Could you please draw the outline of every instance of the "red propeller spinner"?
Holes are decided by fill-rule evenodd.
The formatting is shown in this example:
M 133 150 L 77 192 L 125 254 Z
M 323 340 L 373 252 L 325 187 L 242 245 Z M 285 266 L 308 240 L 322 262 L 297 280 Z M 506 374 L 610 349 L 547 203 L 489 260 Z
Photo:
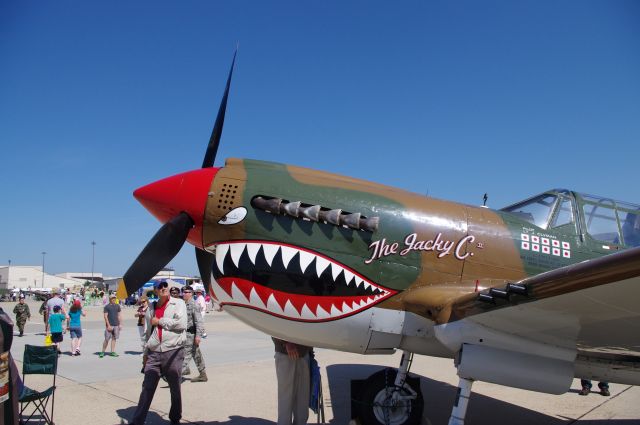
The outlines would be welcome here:
M 194 227 L 190 230 L 187 240 L 195 246 L 202 247 L 202 229 L 204 213 L 208 196 L 213 179 L 220 168 L 210 167 L 186 172 L 162 179 L 139 188 L 134 191 L 134 197 L 154 216 L 163 224 L 167 222 L 182 212 L 188 213 L 194 223 Z

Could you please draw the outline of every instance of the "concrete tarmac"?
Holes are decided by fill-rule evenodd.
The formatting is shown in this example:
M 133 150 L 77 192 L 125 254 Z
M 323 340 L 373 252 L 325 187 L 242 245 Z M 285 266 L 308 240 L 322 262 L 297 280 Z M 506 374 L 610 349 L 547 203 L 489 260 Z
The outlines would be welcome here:
M 205 383 L 191 383 L 189 379 L 182 385 L 183 423 L 206 425 L 261 425 L 274 424 L 276 419 L 276 380 L 273 356 L 273 347 L 270 337 L 245 325 L 223 312 L 208 313 L 205 320 L 208 337 L 201 344 L 209 381 Z M 86 307 L 87 317 L 83 318 L 82 356 L 70 356 L 70 338 L 68 333 L 64 334 L 63 353 L 59 361 L 54 419 L 57 425 L 93 424 L 98 425 L 128 424 L 138 402 L 143 376 L 140 372 L 142 360 L 133 307 L 123 307 L 124 325 L 116 347 L 119 357 L 98 357 L 102 345 L 104 326 L 101 306 Z M 580 388 L 579 380 L 574 380 L 571 391 L 561 396 L 543 394 L 479 382 L 474 384 L 466 420 L 467 425 L 509 424 L 540 425 L 578 424 L 583 425 L 623 425 L 640 424 L 640 387 L 611 384 L 611 397 L 603 397 L 595 392 L 586 397 L 576 394 Z M 321 367 L 326 423 L 341 425 L 350 423 L 350 380 L 363 379 L 384 367 L 399 366 L 400 352 L 390 356 L 367 356 L 321 349 L 316 349 L 316 357 Z M 456 393 L 457 375 L 452 360 L 415 356 L 411 372 L 421 377 L 421 386 L 425 401 L 423 425 L 447 424 Z M 27 323 L 25 337 L 14 337 L 12 353 L 21 370 L 24 344 L 43 345 L 44 324 L 38 312 L 39 302 L 29 302 L 33 319 Z M 146 422 L 150 425 L 168 424 L 169 392 L 166 384 L 161 380 Z M 45 384 L 47 377 L 28 375 L 26 385 L 38 388 Z M 10 313 L 16 303 L 2 302 L 0 307 Z M 316 416 L 311 412 L 308 423 L 316 423 Z M 194 377 L 197 371 L 193 363 L 190 368 Z

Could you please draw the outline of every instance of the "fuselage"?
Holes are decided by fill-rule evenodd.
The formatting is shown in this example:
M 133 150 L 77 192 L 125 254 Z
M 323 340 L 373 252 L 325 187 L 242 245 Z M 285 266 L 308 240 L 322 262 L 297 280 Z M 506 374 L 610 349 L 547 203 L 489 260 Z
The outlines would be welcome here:
M 213 294 L 230 314 L 271 335 L 309 345 L 362 353 L 392 352 L 396 347 L 427 355 L 448 356 L 454 355 L 434 335 L 434 325 L 447 318 L 446 304 L 459 296 L 516 281 L 529 276 L 604 254 L 587 243 L 576 227 L 542 228 L 511 213 L 440 200 L 382 185 L 324 172 L 260 161 L 229 159 L 224 167 L 197 171 L 197 180 L 190 173 L 170 178 L 181 194 L 175 195 L 173 205 L 159 213 L 153 201 L 140 199 L 162 221 L 183 209 L 197 216 L 188 240 L 199 248 L 215 253 Z

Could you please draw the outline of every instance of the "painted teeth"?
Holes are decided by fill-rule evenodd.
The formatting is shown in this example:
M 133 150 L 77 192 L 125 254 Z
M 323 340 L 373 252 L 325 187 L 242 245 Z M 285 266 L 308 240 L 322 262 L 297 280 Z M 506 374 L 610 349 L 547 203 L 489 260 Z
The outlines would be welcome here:
M 360 289 L 377 289 L 381 291 L 383 295 L 387 295 L 387 291 L 371 283 L 356 275 L 339 264 L 332 261 L 324 257 L 318 256 L 308 251 L 295 248 L 291 246 L 282 246 L 277 244 L 248 242 L 236 242 L 220 244 L 215 248 L 216 263 L 222 275 L 225 272 L 223 268 L 225 259 L 229 253 L 234 266 L 239 267 L 240 259 L 245 250 L 251 262 L 255 265 L 259 250 L 262 248 L 267 263 L 272 266 L 274 258 L 280 250 L 283 263 L 286 269 L 295 255 L 299 253 L 299 259 L 301 270 L 304 273 L 315 258 L 315 272 L 319 278 L 329 267 L 334 283 L 338 278 L 341 272 L 344 276 L 345 281 L 348 286 L 355 277 L 355 286 Z
M 232 244 L 230 245 L 231 257 L 233 262 L 236 267 L 238 267 L 239 263 L 240 257 L 244 251 L 245 247 L 245 244 Z
M 266 307 L 258 295 L 255 289 L 256 288 L 252 288 L 250 294 L 249 304 L 252 306 L 263 309 Z
M 262 245 L 263 251 L 267 262 L 271 267 L 274 258 L 277 253 L 279 249 L 279 245 L 269 244 L 264 244 L 266 245 Z
M 316 257 L 316 269 L 317 275 L 319 278 L 327 267 L 328 267 L 330 263 L 327 259 L 320 257 Z
M 349 271 L 347 270 L 343 270 L 345 280 L 348 286 L 350 283 L 355 275 Z
M 244 304 L 249 304 L 249 300 L 247 300 L 243 293 L 240 290 L 235 283 L 232 283 L 232 295 L 233 299 Z
M 247 244 L 247 246 L 246 246 L 249 257 L 253 264 L 255 265 L 256 261 L 257 254 L 260 248 L 260 244 Z M 216 258 L 217 256 L 217 250 L 216 252 Z
M 324 310 L 321 306 L 318 306 L 316 312 L 316 316 L 320 319 L 327 319 L 331 317 L 329 313 Z
M 305 251 L 299 251 L 300 259 L 300 264 L 302 272 L 303 273 L 304 273 L 309 265 L 313 260 L 315 256 Z
M 249 300 L 240 288 L 238 282 L 233 281 L 230 286 L 230 293 L 224 290 L 218 281 L 213 280 L 214 291 L 220 303 L 226 304 L 250 306 L 262 311 L 266 310 L 274 314 L 296 320 L 316 321 L 333 320 L 356 312 L 376 303 L 386 295 L 366 296 L 359 296 L 349 302 L 338 300 L 330 303 L 309 301 L 304 303 L 299 311 L 286 293 L 273 293 L 269 295 L 265 304 L 253 287 L 249 290 Z
M 311 311 L 307 305 L 305 304 L 302 309 L 301 312 L 301 318 L 308 320 L 313 320 L 317 319 L 315 313 L 311 312 Z
M 287 300 L 283 311 L 286 316 L 290 317 L 294 317 L 299 314 L 293 305 L 290 300 Z
M 281 247 L 283 263 L 285 267 L 286 268 L 287 268 L 289 263 L 298 251 L 290 247 L 284 246 Z M 255 255 L 253 261 L 255 265 Z
M 331 267 L 332 275 L 333 280 L 335 281 L 340 273 L 341 273 L 343 269 L 334 263 L 331 263 Z
M 348 306 L 345 302 L 343 302 L 342 309 L 343 313 L 350 313 L 352 310 L 352 308 Z
M 218 269 L 223 276 L 219 280 L 230 279 L 224 286 L 214 280 L 214 290 L 221 303 L 251 306 L 260 310 L 266 310 L 274 314 L 296 320 L 317 321 L 330 320 L 354 313 L 380 301 L 390 295 L 390 291 L 369 282 L 336 262 L 308 251 L 291 246 L 286 246 L 270 243 L 246 242 L 222 243 L 215 247 L 215 256 Z M 252 287 L 245 281 L 224 277 L 224 262 L 229 257 L 235 266 L 239 267 L 242 256 L 246 250 L 248 259 L 255 265 L 261 248 L 265 259 L 270 267 L 279 252 L 285 268 L 289 267 L 292 259 L 298 254 L 300 266 L 303 273 L 315 262 L 312 272 L 319 277 L 329 270 L 332 280 L 336 283 L 342 273 L 346 285 L 355 286 L 359 289 L 378 291 L 377 294 L 353 296 L 329 301 L 320 297 L 312 297 L 302 302 L 298 295 L 279 292 L 265 293 L 263 289 Z
M 229 249 L 229 244 L 221 244 L 216 247 L 216 260 L 217 266 L 221 273 L 225 273 L 224 272 L 223 266 L 224 260 Z
M 274 295 L 272 294 L 271 294 L 267 301 L 267 305 L 266 306 L 269 311 L 274 312 L 278 314 L 282 314 L 283 312 L 282 308 L 280 306 L 276 300 Z

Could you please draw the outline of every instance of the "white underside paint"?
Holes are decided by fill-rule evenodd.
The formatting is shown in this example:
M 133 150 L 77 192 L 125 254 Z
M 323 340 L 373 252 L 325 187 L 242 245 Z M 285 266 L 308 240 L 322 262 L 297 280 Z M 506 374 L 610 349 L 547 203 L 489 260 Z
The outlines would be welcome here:
M 293 321 L 250 308 L 228 305 L 224 307 L 225 311 L 247 324 L 272 336 L 305 345 L 310 346 L 364 354 L 366 351 L 370 336 L 369 323 L 374 309 L 369 309 L 355 315 L 333 321 L 318 323 Z

